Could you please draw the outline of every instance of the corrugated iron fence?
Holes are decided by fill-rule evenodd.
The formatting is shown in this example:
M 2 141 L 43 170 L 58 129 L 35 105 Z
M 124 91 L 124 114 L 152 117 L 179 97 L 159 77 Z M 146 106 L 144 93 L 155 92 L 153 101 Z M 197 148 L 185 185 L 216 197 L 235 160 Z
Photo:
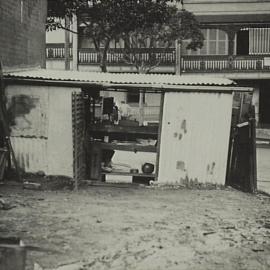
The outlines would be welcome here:
M 250 117 L 247 121 L 237 125 L 236 127 L 232 128 L 232 132 L 230 140 L 230 145 L 228 159 L 227 175 L 226 184 L 234 187 L 246 192 L 254 193 L 257 189 L 257 182 L 256 159 L 256 140 L 255 117 L 255 110 L 252 106 Z

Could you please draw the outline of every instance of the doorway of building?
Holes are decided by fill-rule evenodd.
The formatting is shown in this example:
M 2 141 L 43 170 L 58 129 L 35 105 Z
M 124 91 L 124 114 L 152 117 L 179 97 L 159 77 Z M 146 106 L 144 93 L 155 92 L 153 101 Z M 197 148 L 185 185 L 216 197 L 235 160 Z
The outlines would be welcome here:
M 248 55 L 249 53 L 249 30 L 247 29 L 243 30 L 241 30 L 237 32 L 237 47 L 236 49 L 237 55 Z

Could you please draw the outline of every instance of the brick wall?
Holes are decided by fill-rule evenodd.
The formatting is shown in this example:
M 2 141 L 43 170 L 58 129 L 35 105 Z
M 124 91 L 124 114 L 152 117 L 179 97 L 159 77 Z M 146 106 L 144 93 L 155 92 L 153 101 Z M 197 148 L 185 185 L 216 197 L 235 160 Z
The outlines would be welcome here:
M 5 71 L 10 70 L 27 68 L 31 67 L 44 66 L 45 60 L 45 26 L 47 7 L 47 0 L 6 0 L 4 1 L 0 0 L 0 61 L 1 59 Z

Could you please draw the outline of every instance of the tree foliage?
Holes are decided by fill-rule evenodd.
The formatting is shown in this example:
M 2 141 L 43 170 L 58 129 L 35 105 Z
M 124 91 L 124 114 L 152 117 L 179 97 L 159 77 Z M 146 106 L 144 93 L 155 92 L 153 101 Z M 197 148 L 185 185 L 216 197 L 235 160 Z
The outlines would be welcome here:
M 190 39 L 189 48 L 194 49 L 198 48 L 202 46 L 203 37 L 200 31 L 198 23 L 193 14 L 184 10 L 179 10 L 173 5 L 168 3 L 176 1 L 166 0 L 64 0 L 49 0 L 48 5 L 48 12 L 47 29 L 51 30 L 64 27 L 54 18 L 64 18 L 66 15 L 71 17 L 75 12 L 81 22 L 79 23 L 84 25 L 84 34 L 93 41 L 95 48 L 100 53 L 100 64 L 102 71 L 106 71 L 106 58 L 109 47 L 110 41 L 122 38 L 125 42 L 125 47 L 123 50 L 124 60 L 128 63 L 136 66 L 138 72 L 146 72 L 150 71 L 151 67 L 158 65 L 160 61 L 151 56 L 148 62 L 142 61 L 135 53 L 135 49 L 144 48 L 153 49 L 161 42 L 164 49 L 169 48 L 176 39 L 180 40 Z
M 195 50 L 202 47 L 204 38 L 198 22 L 193 14 L 185 10 L 178 10 L 174 7 L 167 7 L 167 13 L 170 15 L 162 22 L 156 22 L 149 26 L 143 25 L 121 36 L 125 42 L 125 48 L 122 49 L 125 62 L 135 66 L 139 73 L 147 73 L 159 65 L 168 48 L 174 46 L 176 40 L 181 43 L 184 40 L 188 40 L 187 49 Z M 146 48 L 148 53 L 148 58 L 143 57 L 137 52 L 142 48 Z M 159 54 L 156 54 L 155 49 L 159 48 Z

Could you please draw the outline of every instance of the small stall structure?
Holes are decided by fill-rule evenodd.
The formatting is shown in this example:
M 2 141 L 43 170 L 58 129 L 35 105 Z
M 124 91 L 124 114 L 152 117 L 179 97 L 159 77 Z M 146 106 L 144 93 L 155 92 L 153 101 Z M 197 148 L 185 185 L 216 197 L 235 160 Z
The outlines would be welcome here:
M 239 87 L 232 81 L 224 78 L 214 78 L 206 76 L 177 75 L 109 73 L 45 70 L 39 69 L 5 74 L 7 109 L 11 131 L 11 140 L 19 166 L 27 172 L 43 171 L 47 175 L 62 175 L 74 178 L 76 188 L 81 178 L 99 181 L 128 181 L 132 182 L 155 181 L 161 184 L 209 183 L 224 185 L 225 183 L 234 94 L 252 92 L 251 88 Z

